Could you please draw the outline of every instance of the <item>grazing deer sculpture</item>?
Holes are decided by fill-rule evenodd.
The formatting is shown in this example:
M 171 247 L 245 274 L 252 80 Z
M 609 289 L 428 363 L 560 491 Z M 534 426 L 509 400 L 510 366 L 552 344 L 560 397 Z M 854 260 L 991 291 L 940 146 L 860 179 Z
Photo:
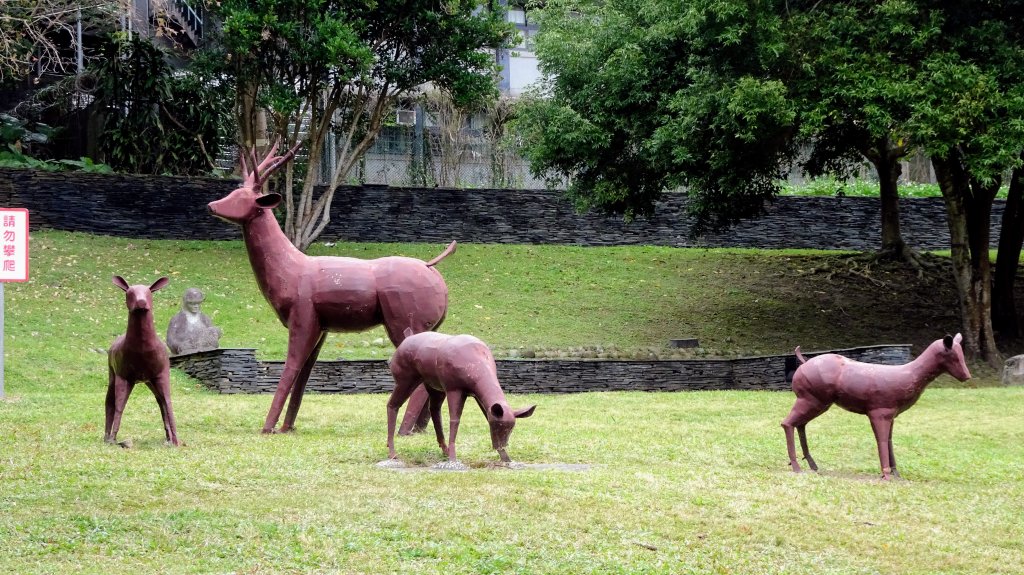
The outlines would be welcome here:
M 152 294 L 166 286 L 169 281 L 167 277 L 161 277 L 150 286 L 140 285 L 130 285 L 120 276 L 113 276 L 113 284 L 126 292 L 126 302 L 129 312 L 126 333 L 115 339 L 108 352 L 108 389 L 106 399 L 105 442 L 115 443 L 125 405 L 136 383 L 143 380 L 154 394 L 161 413 L 167 442 L 175 447 L 179 445 L 171 401 L 168 351 L 158 336 L 154 326 Z M 129 447 L 129 442 L 121 442 L 122 447 Z
M 288 349 L 284 368 L 263 427 L 262 433 L 273 433 L 289 393 L 288 408 L 279 432 L 292 431 L 307 381 L 328 332 L 358 332 L 383 324 L 389 339 L 397 346 L 403 340 L 406 328 L 416 333 L 437 328 L 446 316 L 448 297 L 446 284 L 434 266 L 455 250 L 454 241 L 441 254 L 428 262 L 413 258 L 392 256 L 371 260 L 342 257 L 310 257 L 301 252 L 286 237 L 272 211 L 282 200 L 277 193 L 262 194 L 261 190 L 268 177 L 294 156 L 298 146 L 278 157 L 276 144 L 257 166 L 255 154 L 250 158 L 254 168 L 250 173 L 243 153 L 243 184 L 225 197 L 207 204 L 211 214 L 241 227 L 252 270 L 262 293 L 288 331 Z
M 961 344 L 962 336 L 958 334 L 934 341 L 918 358 L 907 364 L 895 366 L 857 362 L 836 354 L 824 354 L 806 360 L 797 346 L 795 353 L 801 364 L 794 374 L 792 388 L 798 398 L 791 411 L 781 424 L 785 432 L 790 463 L 794 472 L 801 472 L 795 451 L 793 429 L 798 431 L 803 454 L 810 468 L 816 472 L 817 466 L 809 452 L 805 432 L 807 422 L 828 410 L 833 403 L 849 411 L 868 415 L 876 439 L 883 479 L 888 480 L 894 475 L 898 476 L 892 445 L 892 428 L 895 417 L 912 406 L 919 398 L 928 384 L 942 373 L 947 373 L 961 381 L 969 380 L 971 375 L 965 362 Z
M 456 437 L 464 405 L 468 396 L 473 396 L 488 421 L 492 444 L 503 462 L 511 462 L 506 450 L 508 439 L 517 419 L 532 416 L 536 406 L 515 410 L 510 407 L 498 382 L 496 365 L 490 350 L 484 342 L 470 335 L 448 335 L 436 333 L 413 334 L 407 330 L 405 339 L 398 346 L 390 362 L 390 368 L 396 384 L 387 404 L 389 459 L 397 459 L 394 443 L 395 427 L 399 408 L 422 383 L 429 397 L 429 409 L 439 447 L 448 458 L 451 467 L 459 466 L 456 454 Z M 448 403 L 450 431 L 449 441 L 446 445 L 441 421 L 440 408 L 446 398 Z

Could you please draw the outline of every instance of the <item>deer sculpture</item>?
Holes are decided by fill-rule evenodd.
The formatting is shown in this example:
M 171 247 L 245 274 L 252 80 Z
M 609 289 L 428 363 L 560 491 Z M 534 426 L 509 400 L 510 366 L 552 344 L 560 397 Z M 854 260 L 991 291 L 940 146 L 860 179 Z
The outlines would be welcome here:
M 448 299 L 447 285 L 434 266 L 456 249 L 454 241 L 441 254 L 428 262 L 413 258 L 396 256 L 367 260 L 345 257 L 307 256 L 294 246 L 285 235 L 272 211 L 282 199 L 278 193 L 261 194 L 263 185 L 271 175 L 293 157 L 299 146 L 278 157 L 276 143 L 258 166 L 255 155 L 250 159 L 254 169 L 250 172 L 243 153 L 243 184 L 223 198 L 209 203 L 208 208 L 212 215 L 240 226 L 252 269 L 261 292 L 288 331 L 288 349 L 284 368 L 263 427 L 262 433 L 273 433 L 287 398 L 288 405 L 284 420 L 277 432 L 292 431 L 308 379 L 328 332 L 359 332 L 382 324 L 394 346 L 400 344 L 407 329 L 415 333 L 432 330 L 441 324 L 446 314 Z
M 166 286 L 169 281 L 167 277 L 161 277 L 150 286 L 140 285 L 130 285 L 120 276 L 113 276 L 114 285 L 125 291 L 129 314 L 126 333 L 115 339 L 108 352 L 108 389 L 106 399 L 105 442 L 117 443 L 116 438 L 126 403 L 136 383 L 143 380 L 154 395 L 160 410 L 168 445 L 179 446 L 171 400 L 168 351 L 157 334 L 154 324 L 152 294 Z M 118 443 L 123 447 L 130 447 L 130 441 Z
M 895 417 L 913 406 L 928 385 L 942 373 L 947 373 L 961 381 L 969 380 L 971 375 L 965 362 L 961 344 L 962 336 L 958 334 L 935 341 L 912 362 L 899 366 L 882 365 L 858 362 L 836 354 L 823 354 L 807 360 L 797 346 L 795 353 L 801 364 L 794 374 L 792 388 L 798 398 L 791 411 L 781 424 L 785 432 L 790 463 L 794 472 L 802 471 L 796 457 L 793 429 L 798 431 L 803 454 L 810 468 L 817 472 L 817 466 L 808 449 L 805 427 L 808 422 L 828 410 L 833 403 L 849 411 L 868 416 L 876 439 L 883 479 L 888 480 L 894 475 L 898 477 L 892 443 L 892 430 Z
M 394 445 L 395 427 L 399 408 L 422 383 L 429 397 L 429 409 L 439 447 L 448 458 L 447 469 L 465 469 L 457 460 L 456 437 L 465 401 L 469 395 L 476 400 L 489 424 L 492 446 L 498 453 L 501 460 L 507 464 L 511 461 L 506 451 L 508 439 L 518 419 L 532 416 L 536 406 L 515 410 L 510 407 L 499 384 L 496 365 L 490 350 L 484 342 L 470 335 L 448 335 L 437 333 L 425 333 L 413 334 L 407 330 L 406 337 L 397 348 L 390 362 L 390 369 L 395 381 L 395 387 L 387 404 L 389 460 L 395 460 L 397 456 Z M 446 398 L 448 403 L 450 431 L 447 445 L 442 428 L 440 409 Z

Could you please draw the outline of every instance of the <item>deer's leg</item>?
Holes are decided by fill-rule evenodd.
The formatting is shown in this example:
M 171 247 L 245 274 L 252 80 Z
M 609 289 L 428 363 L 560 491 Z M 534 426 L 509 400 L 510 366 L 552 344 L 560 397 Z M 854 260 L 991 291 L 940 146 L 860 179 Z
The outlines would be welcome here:
M 886 409 L 882 410 L 874 410 L 867 413 L 876 439 L 883 480 L 890 480 L 892 468 L 890 456 L 889 442 L 895 411 L 891 409 Z
M 287 398 L 294 386 L 322 335 L 321 330 L 315 324 L 315 320 L 303 322 L 300 318 L 290 317 L 288 351 L 283 371 L 261 433 L 273 433 Z
M 394 443 L 395 429 L 399 410 L 415 389 L 421 388 L 419 378 L 417 377 L 395 376 L 396 385 L 387 403 L 387 411 L 388 433 L 387 442 L 389 459 L 396 459 L 397 455 L 395 450 Z
M 801 447 L 805 460 L 812 471 L 817 471 L 818 469 L 816 463 L 810 454 L 809 451 L 807 442 L 805 429 L 806 425 L 801 425 L 796 428 L 798 432 Z
M 288 432 L 294 429 L 294 422 L 301 404 L 308 379 L 315 364 L 319 353 L 326 339 L 327 332 L 322 332 L 313 350 L 307 359 L 297 377 L 290 396 L 284 421 L 280 429 L 281 432 Z
M 437 442 L 442 451 L 446 456 L 449 455 L 449 450 L 445 440 L 440 411 L 445 397 L 444 392 L 424 385 L 424 389 L 426 389 L 429 397 L 429 408 Z
M 449 410 L 449 422 L 450 426 L 448 452 L 449 461 L 457 461 L 456 450 L 456 437 L 463 409 L 466 399 L 465 393 L 460 390 L 450 390 L 446 393 Z
M 115 443 L 124 410 L 128 399 L 135 384 L 115 375 L 114 388 L 114 402 L 113 413 L 110 430 L 108 438 L 108 443 Z
M 806 445 L 806 438 L 804 427 L 808 422 L 827 410 L 830 405 L 824 405 L 812 397 L 798 397 L 790 413 L 781 423 L 784 429 L 787 443 L 787 449 L 792 470 L 798 473 L 802 471 L 797 459 L 793 429 L 797 428 L 800 433 L 802 447 L 809 464 L 814 471 L 818 468 L 809 455 Z
M 408 405 L 400 427 L 398 433 L 403 436 L 421 432 L 425 429 L 430 416 L 428 402 L 429 396 L 424 385 L 415 389 L 409 399 Z
M 171 392 L 170 387 L 169 374 L 162 374 L 153 382 L 148 384 L 155 397 L 157 403 L 160 410 L 165 432 L 166 441 L 173 446 L 179 446 L 180 444 L 176 434 L 176 427 L 171 400 Z
M 890 426 L 889 431 L 888 443 L 889 457 L 890 467 L 892 471 L 893 476 L 900 477 L 900 475 L 897 470 L 896 461 L 894 455 L 892 440 L 892 432 L 894 425 L 894 419 L 893 422 Z
M 115 410 L 115 399 L 116 395 L 115 376 L 112 369 L 108 366 L 108 388 L 105 403 L 105 422 L 104 441 L 110 443 L 114 443 L 115 439 L 111 432 Z
M 411 328 L 415 334 L 436 328 L 444 316 L 448 296 L 444 296 L 440 309 L 436 309 L 437 302 L 427 300 L 424 305 L 417 308 L 409 309 L 404 295 L 384 289 L 379 295 L 385 317 L 383 326 L 391 342 L 397 347 L 405 338 L 404 332 L 406 328 Z M 429 396 L 426 386 L 415 390 L 410 398 L 398 433 L 404 436 L 413 434 L 425 430 L 430 413 L 428 404 Z

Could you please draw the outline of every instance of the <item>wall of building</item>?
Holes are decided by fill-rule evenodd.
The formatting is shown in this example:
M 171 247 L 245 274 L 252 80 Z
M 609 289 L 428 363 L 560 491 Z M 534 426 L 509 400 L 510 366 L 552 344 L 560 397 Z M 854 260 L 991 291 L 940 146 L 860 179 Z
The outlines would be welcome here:
M 337 191 L 330 226 L 320 238 L 325 241 L 408 242 L 446 243 L 455 240 L 473 243 L 561 244 L 593 246 L 624 245 L 843 249 L 872 250 L 879 246 L 879 204 L 875 198 L 781 197 L 769 205 L 765 217 L 742 222 L 725 232 L 690 238 L 692 220 L 687 214 L 686 197 L 673 193 L 658 205 L 654 217 L 626 223 L 620 218 L 591 213 L 579 214 L 557 191 L 529 190 L 392 188 L 381 186 L 350 186 Z M 229 193 L 238 183 L 227 180 L 162 176 L 103 175 L 74 172 L 46 172 L 0 168 L 0 206 L 29 208 L 32 229 L 47 228 L 151 239 L 241 239 L 240 228 L 209 216 L 205 204 Z M 905 239 L 911 247 L 928 250 L 949 249 L 945 209 L 940 198 L 901 199 L 901 221 Z M 1003 202 L 995 202 L 992 223 L 993 237 L 997 237 Z
M 570 393 L 606 391 L 779 390 L 788 390 L 797 359 L 790 355 L 727 359 L 641 361 L 600 360 L 497 360 L 498 376 L 504 390 L 509 393 Z M 272 393 L 276 388 L 283 366 L 282 361 L 257 361 L 253 349 L 222 349 L 173 357 L 172 364 L 219 393 Z M 307 383 L 307 390 L 324 393 L 391 393 L 393 382 L 385 360 L 318 361 Z M 839 350 L 835 352 L 860 361 L 896 365 L 910 361 L 910 345 L 881 345 Z M 808 357 L 826 352 L 807 352 Z

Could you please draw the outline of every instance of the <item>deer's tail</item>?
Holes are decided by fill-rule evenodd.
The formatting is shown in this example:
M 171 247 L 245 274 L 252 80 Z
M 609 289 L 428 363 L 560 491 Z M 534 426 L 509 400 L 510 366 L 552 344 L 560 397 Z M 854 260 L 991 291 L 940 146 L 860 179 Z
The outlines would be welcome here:
M 797 346 L 794 351 L 795 354 L 801 364 L 806 363 L 807 359 L 803 355 L 800 350 L 800 346 Z
M 430 267 L 434 266 L 456 250 L 457 242 L 453 240 L 441 254 L 426 263 L 426 266 Z

